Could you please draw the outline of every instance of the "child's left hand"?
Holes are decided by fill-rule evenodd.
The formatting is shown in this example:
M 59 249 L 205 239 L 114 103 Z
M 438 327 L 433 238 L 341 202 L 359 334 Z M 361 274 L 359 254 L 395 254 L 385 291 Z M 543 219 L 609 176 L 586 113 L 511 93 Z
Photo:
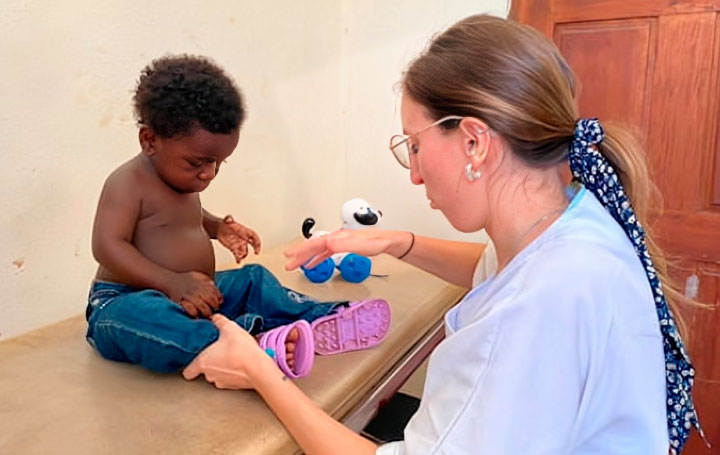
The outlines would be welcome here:
M 223 219 L 222 223 L 218 226 L 217 239 L 221 244 L 230 250 L 233 254 L 237 263 L 239 263 L 248 255 L 248 244 L 251 245 L 255 254 L 259 254 L 261 250 L 261 241 L 259 235 L 251 229 L 239 223 L 235 222 L 231 215 L 227 215 Z

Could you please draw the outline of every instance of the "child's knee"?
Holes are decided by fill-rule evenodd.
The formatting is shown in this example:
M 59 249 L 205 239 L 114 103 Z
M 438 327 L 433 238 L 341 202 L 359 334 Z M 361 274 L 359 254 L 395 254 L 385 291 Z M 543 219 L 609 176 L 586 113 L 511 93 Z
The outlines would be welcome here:
M 262 265 L 258 264 L 250 264 L 245 266 L 238 270 L 245 271 L 245 273 L 251 274 L 262 275 L 271 274 L 271 272 L 266 268 Z
M 255 282 L 259 282 L 269 277 L 274 277 L 268 269 L 259 264 L 249 264 L 237 269 L 221 272 L 221 274 L 227 274 L 226 276 L 232 279 L 233 282 L 242 281 Z
M 117 334 L 117 325 L 110 321 L 103 321 L 92 324 L 89 328 L 86 336 L 87 340 L 100 355 L 105 359 L 124 362 L 128 361 L 121 347 L 118 343 L 118 339 L 124 339 L 125 333 Z

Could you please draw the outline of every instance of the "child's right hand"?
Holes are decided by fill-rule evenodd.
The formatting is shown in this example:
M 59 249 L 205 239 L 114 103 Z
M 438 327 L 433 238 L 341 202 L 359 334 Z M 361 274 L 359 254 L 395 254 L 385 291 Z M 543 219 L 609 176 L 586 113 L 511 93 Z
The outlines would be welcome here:
M 218 309 L 223 300 L 222 295 L 211 278 L 201 272 L 191 271 L 192 272 L 176 273 L 169 286 L 169 298 L 180 305 L 190 317 L 195 317 L 202 316 L 208 318 Z

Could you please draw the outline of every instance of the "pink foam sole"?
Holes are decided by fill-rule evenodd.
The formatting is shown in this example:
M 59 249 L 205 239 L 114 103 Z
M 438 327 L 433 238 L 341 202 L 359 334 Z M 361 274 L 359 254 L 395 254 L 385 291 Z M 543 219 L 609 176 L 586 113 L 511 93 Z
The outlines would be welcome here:
M 350 303 L 349 307 L 340 309 L 337 313 L 322 317 L 316 320 L 311 324 L 315 341 L 315 353 L 322 355 L 329 355 L 371 348 L 380 343 L 386 335 L 390 326 L 391 314 L 389 304 L 384 299 L 370 299 Z

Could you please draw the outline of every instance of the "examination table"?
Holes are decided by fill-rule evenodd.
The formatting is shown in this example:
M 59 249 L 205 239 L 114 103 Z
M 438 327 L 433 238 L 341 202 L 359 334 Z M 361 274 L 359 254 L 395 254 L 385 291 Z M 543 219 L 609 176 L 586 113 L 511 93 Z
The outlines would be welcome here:
M 297 445 L 255 392 L 218 390 L 201 379 L 188 383 L 178 374 L 155 374 L 136 366 L 104 360 L 85 342 L 85 316 L 77 316 L 0 343 L 0 454 L 24 455 L 77 454 L 97 455 L 170 454 L 245 454 L 249 455 L 302 453 Z M 390 275 L 386 277 L 371 277 L 359 284 L 346 283 L 337 275 L 324 285 L 311 284 L 299 271 L 285 272 L 282 252 L 289 244 L 267 249 L 261 256 L 250 255 L 248 262 L 262 263 L 276 274 L 284 285 L 323 300 L 356 299 L 379 297 L 387 299 L 392 309 L 392 321 L 388 337 L 374 349 L 325 357 L 317 356 L 311 375 L 295 382 L 316 403 L 331 415 L 359 432 L 373 416 L 379 405 L 394 393 L 443 337 L 442 320 L 444 313 L 462 297 L 465 291 L 391 257 L 381 256 L 373 259 L 373 273 Z M 85 301 L 77 301 L 78 313 L 84 312 Z

